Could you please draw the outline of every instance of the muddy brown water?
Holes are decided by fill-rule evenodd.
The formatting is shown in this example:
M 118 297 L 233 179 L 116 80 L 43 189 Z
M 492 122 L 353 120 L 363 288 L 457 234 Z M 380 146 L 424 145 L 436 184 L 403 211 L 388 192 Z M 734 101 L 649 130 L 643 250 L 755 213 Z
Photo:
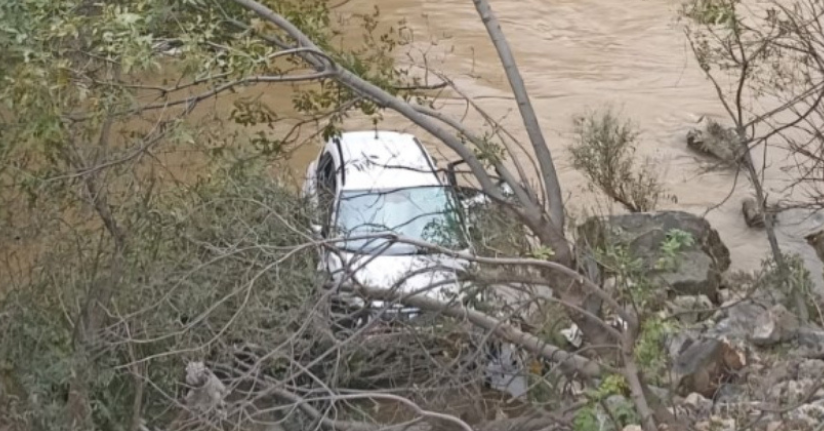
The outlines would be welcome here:
M 570 167 L 566 150 L 572 141 L 572 117 L 587 110 L 612 105 L 638 124 L 641 133 L 639 155 L 649 158 L 678 202 L 663 202 L 661 209 L 679 209 L 699 214 L 705 214 L 732 252 L 733 269 L 755 270 L 770 251 L 763 231 L 747 228 L 741 214 L 741 200 L 753 193 L 749 183 L 732 172 L 703 173 L 702 159 L 685 147 L 685 133 L 703 116 L 724 120 L 728 118 L 713 89 L 694 60 L 681 27 L 676 21 L 679 0 L 492 0 L 492 4 L 516 58 L 549 145 L 556 158 L 566 201 L 573 216 L 595 211 L 599 212 L 618 211 L 587 191 L 584 177 Z M 381 0 L 380 6 L 384 21 L 404 20 L 416 42 L 402 49 L 398 60 L 420 64 L 425 52 L 429 66 L 449 76 L 489 114 L 511 130 L 524 143 L 528 142 L 499 60 L 470 0 Z M 801 253 L 819 284 L 823 266 L 802 236 L 822 226 L 823 218 L 799 212 L 788 212 L 780 215 L 779 238 L 784 251 Z M 770 153 L 767 160 L 774 163 L 767 172 L 767 186 L 771 198 L 786 198 L 786 175 L 779 170 L 784 156 Z M 441 109 L 462 119 L 466 106 L 453 95 L 440 102 Z M 406 119 L 389 116 L 381 127 L 417 131 Z M 338 12 L 349 13 L 369 10 L 374 2 L 362 0 L 349 2 Z M 479 116 L 468 116 L 463 123 L 476 130 L 484 126 Z M 445 159 L 453 157 L 430 138 L 424 141 Z M 318 149 L 307 147 L 300 158 L 301 163 L 313 157 Z M 350 127 L 368 127 L 368 123 L 353 121 Z
M 679 209 L 705 215 L 716 229 L 732 252 L 733 269 L 755 270 L 769 251 L 763 231 L 747 228 L 741 214 L 741 200 L 753 192 L 746 181 L 730 172 L 703 173 L 699 160 L 704 160 L 686 148 L 684 135 L 700 117 L 727 118 L 714 90 L 694 61 L 681 27 L 675 20 L 680 0 L 492 0 L 492 4 L 515 55 L 545 135 L 556 159 L 567 207 L 572 217 L 621 210 L 588 191 L 584 177 L 570 167 L 566 150 L 572 141 L 572 117 L 587 110 L 612 105 L 637 124 L 641 133 L 639 155 L 648 158 L 678 202 L 661 202 L 660 209 Z M 398 49 L 398 60 L 419 71 L 425 56 L 428 66 L 449 76 L 464 93 L 472 97 L 485 111 L 527 144 L 526 135 L 498 58 L 470 0 L 380 0 L 381 23 L 391 26 L 404 19 L 403 34 L 412 35 L 413 42 Z M 823 266 L 803 237 L 824 224 L 824 219 L 796 212 L 781 214 L 779 230 L 780 242 L 785 251 L 800 253 L 819 284 Z M 205 101 L 194 114 L 194 124 L 208 124 L 213 116 L 227 117 L 236 98 L 259 97 L 282 112 L 291 106 L 290 94 L 282 88 L 273 85 L 250 87 L 236 94 Z M 440 160 L 455 159 L 445 148 L 402 117 L 388 113 L 379 127 L 417 133 Z M 480 115 L 464 115 L 467 108 L 455 92 L 445 92 L 436 104 L 444 113 L 461 118 L 468 128 L 479 131 L 485 127 Z M 298 183 L 308 163 L 318 154 L 319 142 L 295 149 L 285 173 Z M 181 177 L 195 177 L 197 169 L 186 156 L 172 155 L 167 161 L 167 173 Z M 786 177 L 778 163 L 767 171 L 767 183 L 771 198 L 787 197 L 782 191 Z M 350 0 L 334 11 L 342 16 L 373 11 L 375 0 Z M 354 117 L 344 127 L 351 129 L 372 128 L 370 120 Z M 303 128 L 302 137 L 317 131 L 316 127 Z M 296 120 L 288 120 L 278 127 L 284 128 Z

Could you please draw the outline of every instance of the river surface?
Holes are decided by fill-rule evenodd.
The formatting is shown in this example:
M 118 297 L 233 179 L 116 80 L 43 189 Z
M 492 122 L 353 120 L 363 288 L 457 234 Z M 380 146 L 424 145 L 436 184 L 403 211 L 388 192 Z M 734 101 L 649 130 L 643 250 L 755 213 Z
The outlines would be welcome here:
M 685 134 L 702 115 L 723 120 L 727 118 L 714 90 L 694 60 L 680 24 L 676 20 L 680 1 L 671 0 L 495 0 L 491 2 L 512 48 L 551 150 L 554 154 L 570 214 L 581 217 L 586 213 L 616 211 L 587 191 L 584 177 L 569 166 L 566 150 L 572 140 L 572 116 L 611 104 L 637 124 L 641 133 L 638 157 L 649 157 L 677 202 L 661 202 L 660 209 L 680 209 L 699 214 L 705 214 L 732 252 L 733 269 L 756 270 L 769 251 L 764 232 L 746 227 L 741 212 L 741 200 L 754 192 L 742 175 L 736 183 L 734 172 L 705 172 L 701 158 L 686 147 Z M 389 23 L 404 19 L 416 42 L 400 49 L 399 61 L 420 65 L 425 54 L 428 66 L 447 75 L 493 117 L 498 119 L 524 143 L 528 142 L 502 68 L 471 0 L 380 0 L 382 19 Z M 780 217 L 779 238 L 784 251 L 801 253 L 816 278 L 820 278 L 821 264 L 802 236 L 821 226 L 821 219 L 786 213 Z M 767 187 L 771 197 L 784 197 L 785 175 L 775 165 L 767 172 Z M 445 112 L 463 119 L 465 106 L 454 93 L 440 100 L 438 106 Z M 418 132 L 407 120 L 389 115 L 380 127 Z M 343 14 L 371 10 L 373 1 L 353 0 L 337 10 Z M 318 150 L 308 146 L 295 157 L 301 168 Z M 478 131 L 484 126 L 479 115 L 465 117 L 464 124 Z M 424 135 L 425 142 L 444 159 L 455 158 Z M 351 127 L 369 127 L 369 123 L 353 120 Z
M 679 209 L 707 216 L 731 251 L 734 270 L 755 270 L 769 253 L 764 231 L 747 228 L 741 213 L 741 200 L 753 193 L 743 174 L 737 181 L 734 171 L 705 173 L 701 158 L 686 147 L 685 134 L 702 115 L 724 120 L 726 115 L 714 91 L 693 58 L 680 24 L 676 22 L 680 0 L 494 0 L 490 1 L 513 51 L 544 133 L 554 155 L 570 217 L 579 220 L 586 215 L 621 210 L 589 191 L 582 175 L 570 167 L 566 150 L 572 141 L 572 118 L 588 110 L 612 105 L 638 125 L 640 133 L 638 157 L 647 157 L 677 201 L 660 202 L 659 209 Z M 427 66 L 450 77 L 462 91 L 524 143 L 528 142 L 500 62 L 471 0 L 379 0 L 382 25 L 399 27 L 397 22 L 404 19 L 403 32 L 414 41 L 398 49 L 398 60 L 419 73 L 425 57 Z M 290 94 L 283 86 L 272 85 L 243 89 L 236 94 L 203 101 L 192 118 L 205 126 L 230 113 L 235 97 L 260 97 L 282 113 L 291 106 Z M 823 219 L 795 213 L 780 215 L 779 237 L 784 251 L 800 253 L 819 284 L 823 266 L 802 236 L 822 227 Z M 465 115 L 466 105 L 456 92 L 444 92 L 435 104 L 441 111 L 458 119 L 477 134 L 487 130 L 479 114 Z M 455 159 L 454 155 L 402 117 L 388 113 L 379 127 L 418 133 L 439 160 Z M 286 174 L 299 179 L 320 148 L 317 141 L 295 149 Z M 783 197 L 784 180 L 779 157 L 768 155 L 769 162 L 776 161 L 767 173 L 767 187 L 773 200 Z M 167 171 L 183 180 L 198 172 L 186 155 L 175 154 L 167 158 Z M 342 16 L 372 12 L 377 0 L 349 0 L 333 10 Z M 350 129 L 373 128 L 370 120 L 355 117 L 344 126 Z M 343 33 L 357 37 L 361 28 Z

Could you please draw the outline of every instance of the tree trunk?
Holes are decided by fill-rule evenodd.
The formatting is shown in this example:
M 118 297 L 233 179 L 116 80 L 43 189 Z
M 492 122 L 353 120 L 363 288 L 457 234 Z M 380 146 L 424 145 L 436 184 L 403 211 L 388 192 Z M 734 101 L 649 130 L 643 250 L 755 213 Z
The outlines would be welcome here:
M 549 222 L 552 241 L 549 245 L 554 249 L 558 261 L 568 265 L 572 262 L 570 249 L 564 235 L 565 222 L 563 201 L 561 189 L 551 152 L 545 141 L 541 128 L 510 47 L 504 35 L 500 25 L 489 4 L 488 0 L 472 0 L 487 30 L 502 63 L 515 98 L 526 130 L 538 161 L 545 190 L 547 194 L 549 211 Z
M 789 285 L 790 275 L 790 268 L 780 248 L 775 231 L 775 219 L 773 214 L 766 206 L 766 197 L 749 149 L 747 135 L 739 121 L 736 128 L 740 144 L 742 146 L 743 160 L 745 167 L 755 190 L 757 203 L 764 218 L 764 227 L 773 258 L 779 273 L 779 278 L 784 284 L 794 303 L 795 310 L 800 321 L 805 322 L 809 321 L 809 315 L 803 293 L 793 286 Z
M 97 158 L 89 163 L 83 160 L 78 151 L 73 153 L 64 148 L 62 155 L 66 163 L 78 172 L 92 171 L 84 176 L 83 183 L 87 199 L 112 239 L 114 246 L 109 263 L 108 274 L 92 282 L 81 309 L 81 313 L 74 328 L 73 341 L 74 359 L 69 387 L 68 406 L 70 428 L 81 430 L 92 429 L 90 398 L 87 385 L 91 377 L 90 372 L 92 368 L 89 355 L 105 322 L 106 317 L 105 308 L 110 303 L 115 289 L 122 279 L 125 255 L 126 235 L 110 210 L 105 188 L 98 183 L 99 172 L 93 170 Z M 98 142 L 100 154 L 105 155 L 113 120 L 110 118 L 103 124 Z

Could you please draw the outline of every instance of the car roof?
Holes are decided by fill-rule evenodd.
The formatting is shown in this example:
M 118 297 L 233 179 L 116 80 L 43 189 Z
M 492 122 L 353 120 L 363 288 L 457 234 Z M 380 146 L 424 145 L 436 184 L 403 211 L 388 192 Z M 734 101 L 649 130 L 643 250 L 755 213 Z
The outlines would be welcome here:
M 340 190 L 363 190 L 442 185 L 441 181 L 426 150 L 417 138 L 411 134 L 378 130 L 345 132 L 338 136 L 343 167 L 343 185 Z

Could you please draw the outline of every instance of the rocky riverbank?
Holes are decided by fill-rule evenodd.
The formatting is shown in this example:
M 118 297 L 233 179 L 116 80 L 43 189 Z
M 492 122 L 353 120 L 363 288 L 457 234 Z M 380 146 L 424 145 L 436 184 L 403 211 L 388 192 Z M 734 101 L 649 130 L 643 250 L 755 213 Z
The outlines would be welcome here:
M 662 338 L 666 365 L 662 374 L 655 377 L 658 395 L 673 415 L 690 430 L 820 430 L 824 421 L 824 329 L 821 325 L 824 300 L 815 292 L 808 272 L 791 260 L 792 273 L 781 276 L 770 264 L 759 274 L 729 273 L 730 262 L 729 253 L 715 230 L 702 218 L 688 213 L 670 212 L 644 213 L 590 219 L 579 228 L 579 244 L 606 244 L 606 250 L 628 250 L 637 274 L 643 274 L 653 294 L 645 302 L 646 319 L 667 322 L 666 335 Z M 599 272 L 604 286 L 619 295 L 616 285 L 627 287 L 626 272 L 602 267 Z M 789 291 L 802 289 L 810 317 L 808 322 L 800 321 L 793 309 Z M 610 409 L 632 404 L 622 395 L 613 395 L 606 399 Z M 609 423 L 601 406 L 600 419 Z

